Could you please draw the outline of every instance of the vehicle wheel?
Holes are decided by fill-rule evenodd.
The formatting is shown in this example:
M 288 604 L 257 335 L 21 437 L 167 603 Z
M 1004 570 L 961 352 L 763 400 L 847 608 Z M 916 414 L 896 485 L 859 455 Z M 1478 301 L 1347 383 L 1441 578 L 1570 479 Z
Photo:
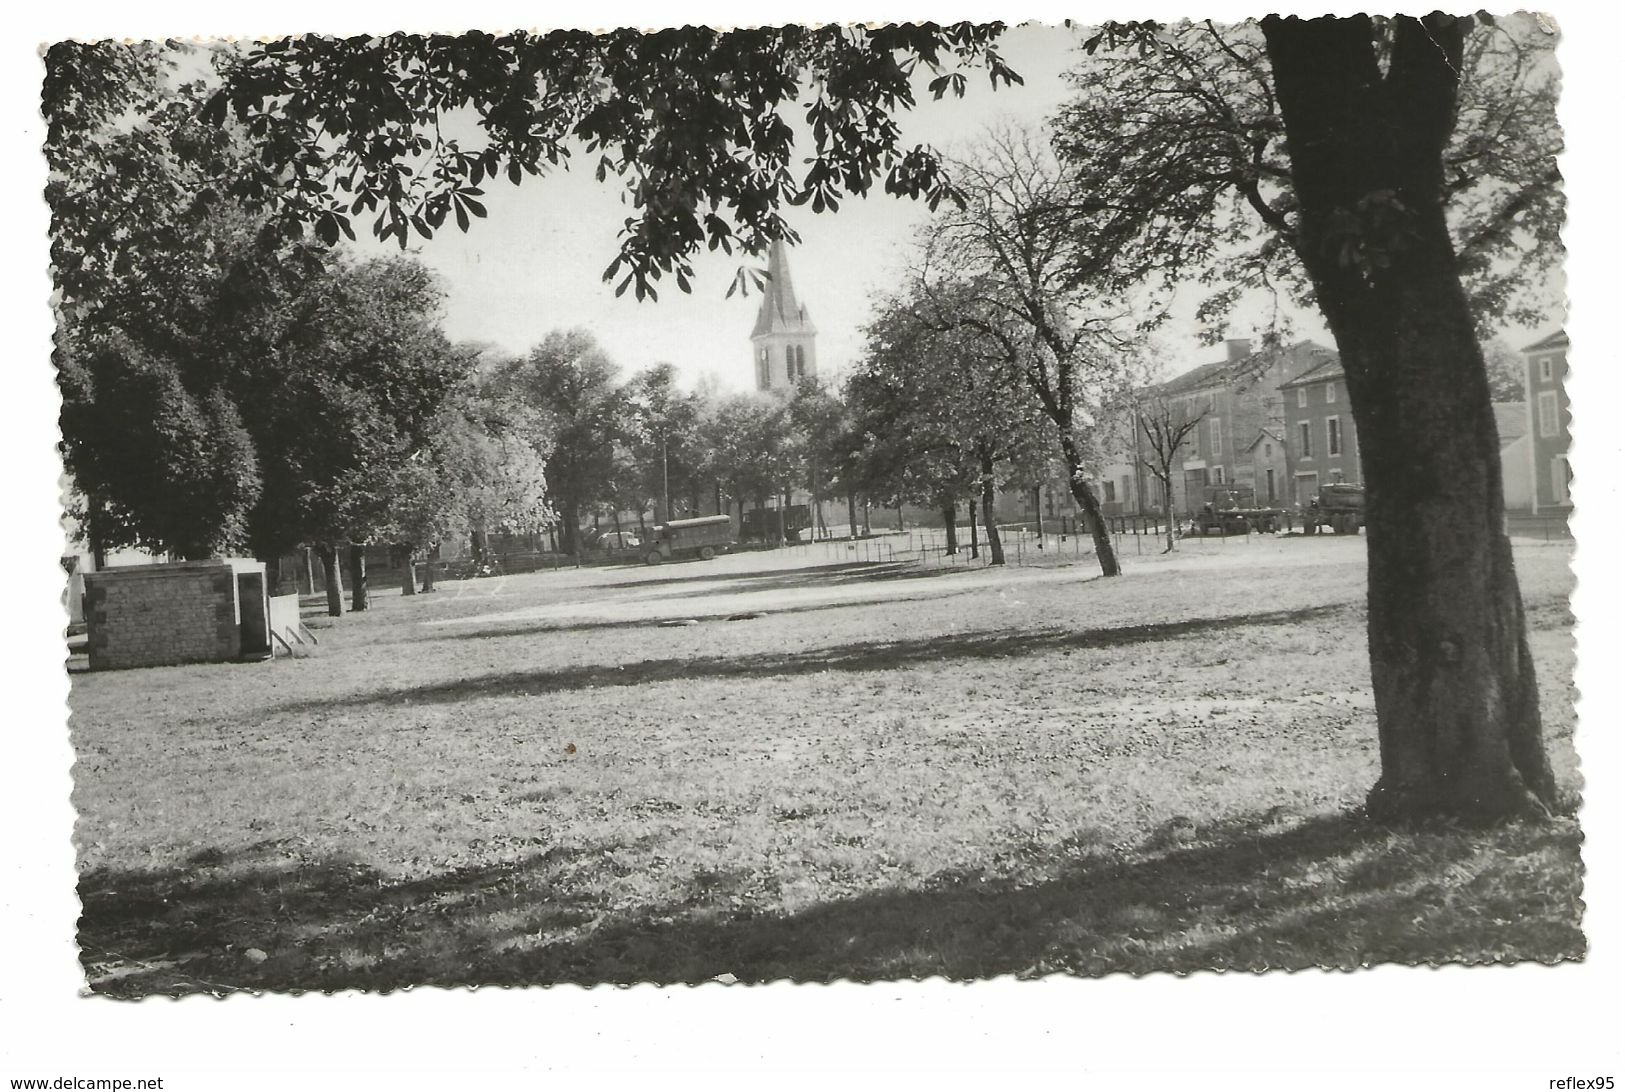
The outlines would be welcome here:
M 646 555 L 645 561 L 650 565 L 657 565 L 661 563 L 663 559 L 662 555 L 659 550 L 651 550 Z
M 698 555 L 701 560 L 712 560 L 715 556 L 715 549 L 709 545 L 704 545 L 699 550 Z

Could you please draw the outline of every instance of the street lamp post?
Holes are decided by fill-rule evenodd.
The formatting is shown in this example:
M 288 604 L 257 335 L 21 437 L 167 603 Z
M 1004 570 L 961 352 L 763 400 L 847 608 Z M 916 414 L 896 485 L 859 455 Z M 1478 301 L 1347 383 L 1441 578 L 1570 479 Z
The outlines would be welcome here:
M 672 517 L 671 508 L 667 443 L 668 439 L 666 433 L 662 432 L 662 491 L 664 518 L 669 523 Z

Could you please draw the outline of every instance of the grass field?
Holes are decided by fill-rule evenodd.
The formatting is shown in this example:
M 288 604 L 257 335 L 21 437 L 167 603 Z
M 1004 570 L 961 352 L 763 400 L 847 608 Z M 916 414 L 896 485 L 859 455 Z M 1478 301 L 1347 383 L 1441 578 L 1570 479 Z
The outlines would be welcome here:
M 1445 826 L 1399 831 L 1365 825 L 1357 809 L 1376 773 L 1376 735 L 1364 649 L 1362 538 L 1278 539 L 1136 559 L 1124 579 L 1101 582 L 1090 562 L 1008 571 L 852 563 L 840 548 L 739 555 L 705 563 L 553 573 L 453 584 L 428 597 L 382 591 L 372 611 L 323 625 L 318 653 L 297 661 L 74 675 L 72 694 L 84 965 L 92 990 L 118 996 L 201 990 L 391 988 L 414 984 L 829 979 L 1363 965 L 1372 962 L 1556 960 L 1581 957 L 1579 828 L 1568 818 L 1477 832 Z M 1565 790 L 1577 793 L 1567 547 L 1517 549 L 1553 760 Z

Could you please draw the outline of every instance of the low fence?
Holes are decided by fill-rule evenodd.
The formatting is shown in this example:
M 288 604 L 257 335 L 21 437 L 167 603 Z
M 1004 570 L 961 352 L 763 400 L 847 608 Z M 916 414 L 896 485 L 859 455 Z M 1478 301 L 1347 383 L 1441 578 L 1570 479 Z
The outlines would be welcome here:
M 1508 513 L 1506 520 L 1506 529 L 1510 538 L 1555 543 L 1572 541 L 1572 534 L 1568 512 L 1559 512 L 1548 515 L 1540 515 L 1525 513 Z

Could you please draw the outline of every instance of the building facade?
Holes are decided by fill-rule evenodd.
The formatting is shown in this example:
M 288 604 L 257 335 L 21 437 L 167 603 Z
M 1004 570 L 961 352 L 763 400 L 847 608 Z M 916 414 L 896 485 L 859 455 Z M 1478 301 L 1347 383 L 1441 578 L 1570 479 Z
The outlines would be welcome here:
M 1323 484 L 1362 482 L 1360 466 L 1358 440 L 1348 395 L 1346 375 L 1335 353 L 1281 385 L 1285 418 L 1283 437 L 1286 447 L 1289 491 L 1284 499 L 1289 506 L 1306 505 Z
M 1568 335 L 1560 331 L 1524 348 L 1526 403 L 1528 415 L 1528 452 L 1531 492 L 1529 510 L 1535 514 L 1567 511 L 1571 505 L 1569 490 L 1571 472 L 1569 463 L 1570 433 L 1570 407 L 1566 390 Z
M 750 338 L 752 349 L 755 389 L 760 392 L 791 392 L 803 378 L 817 375 L 816 329 L 811 322 L 806 307 L 797 299 L 783 243 L 775 239 L 770 248 L 768 272 L 769 278 Z

